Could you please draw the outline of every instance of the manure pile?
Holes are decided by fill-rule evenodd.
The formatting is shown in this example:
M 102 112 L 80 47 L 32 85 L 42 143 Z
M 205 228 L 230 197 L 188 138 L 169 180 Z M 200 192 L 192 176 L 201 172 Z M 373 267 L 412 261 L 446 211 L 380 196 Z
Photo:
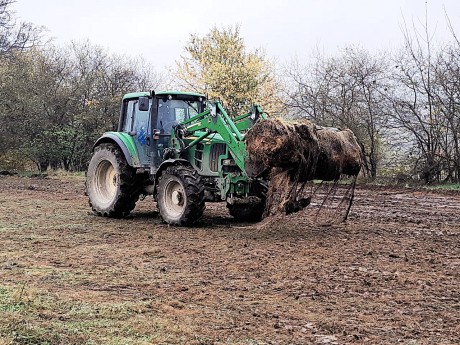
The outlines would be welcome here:
M 306 184 L 314 180 L 333 181 L 332 187 L 325 192 L 325 198 L 336 193 L 337 182 L 341 176 L 346 175 L 354 177 L 351 186 L 344 197 L 349 201 L 344 217 L 346 218 L 352 201 L 356 177 L 360 171 L 362 164 L 362 150 L 353 133 L 348 129 L 341 130 L 336 128 L 320 127 L 308 121 L 296 123 L 289 123 L 279 119 L 269 119 L 255 124 L 248 132 L 245 139 L 247 148 L 248 156 L 246 163 L 246 172 L 253 177 L 269 174 L 270 179 L 265 216 L 269 216 L 279 213 L 287 214 L 299 211 L 310 204 L 314 195 L 320 184 L 311 184 L 309 189 Z M 325 199 L 320 205 L 325 204 Z M 343 205 L 343 199 L 339 204 Z

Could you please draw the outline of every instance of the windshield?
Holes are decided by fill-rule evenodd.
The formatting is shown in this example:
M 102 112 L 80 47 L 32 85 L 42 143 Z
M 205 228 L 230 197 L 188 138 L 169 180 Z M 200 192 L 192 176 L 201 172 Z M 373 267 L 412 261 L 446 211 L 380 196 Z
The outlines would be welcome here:
M 196 101 L 173 100 L 163 99 L 159 99 L 158 114 L 158 125 L 160 130 L 165 134 L 169 134 L 173 126 L 178 124 L 196 115 L 202 111 L 202 102 Z

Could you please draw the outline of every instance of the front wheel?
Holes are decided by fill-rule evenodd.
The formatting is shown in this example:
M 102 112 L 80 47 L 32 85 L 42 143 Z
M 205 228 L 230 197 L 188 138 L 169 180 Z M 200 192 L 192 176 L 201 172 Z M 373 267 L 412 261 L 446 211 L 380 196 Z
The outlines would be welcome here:
M 96 147 L 88 167 L 86 182 L 86 192 L 89 198 L 89 203 L 94 213 L 103 216 L 118 218 L 127 216 L 134 208 L 140 194 L 140 188 L 141 184 L 136 177 L 134 169 L 128 165 L 124 156 L 119 148 L 111 144 L 102 144 Z
M 203 214 L 205 207 L 204 187 L 201 181 L 200 175 L 190 167 L 180 166 L 170 166 L 162 173 L 159 179 L 157 194 L 157 202 L 160 214 L 164 221 L 171 225 L 186 226 L 194 224 Z

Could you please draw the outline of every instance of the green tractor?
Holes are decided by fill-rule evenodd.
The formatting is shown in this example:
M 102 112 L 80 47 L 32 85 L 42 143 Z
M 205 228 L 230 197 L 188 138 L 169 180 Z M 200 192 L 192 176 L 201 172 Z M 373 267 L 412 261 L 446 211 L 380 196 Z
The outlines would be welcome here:
M 102 216 L 118 218 L 127 216 L 134 208 L 140 196 L 153 195 L 162 218 L 171 225 L 186 226 L 194 224 L 202 215 L 205 208 L 205 202 L 219 202 L 226 201 L 230 214 L 239 221 L 259 221 L 264 211 L 267 188 L 267 182 L 261 178 L 250 178 L 245 170 L 246 148 L 244 141 L 245 132 L 257 121 L 267 119 L 260 106 L 255 106 L 247 113 L 232 119 L 226 112 L 219 101 L 209 101 L 201 94 L 170 91 L 156 92 L 127 93 L 123 98 L 118 130 L 114 132 L 106 132 L 95 144 L 87 172 L 86 189 L 90 205 L 95 213 Z

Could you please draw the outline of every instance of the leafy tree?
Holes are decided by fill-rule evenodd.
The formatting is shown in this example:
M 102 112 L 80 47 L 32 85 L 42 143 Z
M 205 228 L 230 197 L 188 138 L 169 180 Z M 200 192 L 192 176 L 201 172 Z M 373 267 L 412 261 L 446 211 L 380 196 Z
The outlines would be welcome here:
M 129 59 L 110 54 L 101 48 L 85 42 L 80 44 L 73 44 L 65 48 L 48 46 L 48 49 L 35 49 L 25 52 L 16 52 L 12 58 L 2 64 L 2 72 L 0 76 L 0 97 L 4 100 L 0 104 L 0 137 L 4 141 L 3 152 L 16 152 L 34 162 L 39 170 L 45 170 L 49 167 L 71 170 L 85 170 L 93 142 L 105 131 L 115 129 L 119 115 L 119 106 L 122 95 L 133 90 L 147 90 L 158 85 L 158 79 L 149 66 L 139 60 Z
M 176 63 L 177 67 L 176 74 L 178 86 L 182 89 L 207 94 L 209 98 L 218 98 L 222 100 L 228 112 L 233 116 L 246 111 L 253 103 L 261 103 L 269 111 L 279 112 L 281 108 L 281 102 L 277 95 L 278 91 L 278 85 L 275 79 L 273 66 L 259 49 L 248 53 L 238 26 L 223 29 L 213 28 L 204 38 L 193 34 L 184 49 L 185 53 Z

